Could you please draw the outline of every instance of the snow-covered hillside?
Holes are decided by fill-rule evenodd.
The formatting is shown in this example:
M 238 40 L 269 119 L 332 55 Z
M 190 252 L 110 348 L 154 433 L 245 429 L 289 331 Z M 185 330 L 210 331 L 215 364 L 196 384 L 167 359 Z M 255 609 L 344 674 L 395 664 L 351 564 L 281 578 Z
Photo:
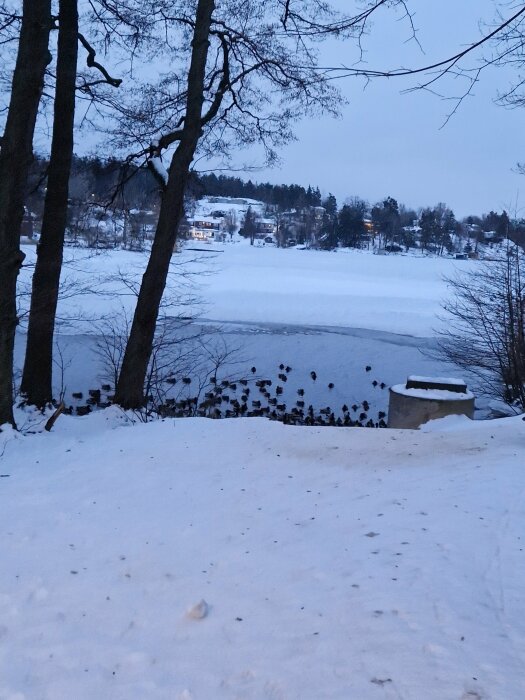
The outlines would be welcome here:
M 522 700 L 525 695 L 525 496 L 525 423 L 519 418 L 483 423 L 448 419 L 422 431 L 292 428 L 260 419 L 224 421 L 189 419 L 128 426 L 122 413 L 113 408 L 80 420 L 61 416 L 51 434 L 16 435 L 9 431 L 0 434 L 0 528 L 3 546 L 0 573 L 0 697 L 4 700 L 239 700 Z
M 214 196 L 208 196 L 195 201 L 193 216 L 195 217 L 212 215 L 214 211 L 231 212 L 235 212 L 238 223 L 241 224 L 249 207 L 259 217 L 263 216 L 265 207 L 264 203 L 257 200 L 246 198 L 237 198 Z

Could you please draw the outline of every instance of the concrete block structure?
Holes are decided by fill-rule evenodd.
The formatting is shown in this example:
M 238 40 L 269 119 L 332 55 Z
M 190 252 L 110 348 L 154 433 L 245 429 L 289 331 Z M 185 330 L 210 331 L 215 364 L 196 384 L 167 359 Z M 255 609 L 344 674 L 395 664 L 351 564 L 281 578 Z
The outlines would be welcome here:
M 405 384 L 400 384 L 390 387 L 390 395 L 388 417 L 388 428 L 416 429 L 430 420 L 445 417 L 451 415 L 465 415 L 472 419 L 474 415 L 474 395 L 468 391 L 466 384 L 462 380 L 446 378 L 435 378 L 410 376 Z

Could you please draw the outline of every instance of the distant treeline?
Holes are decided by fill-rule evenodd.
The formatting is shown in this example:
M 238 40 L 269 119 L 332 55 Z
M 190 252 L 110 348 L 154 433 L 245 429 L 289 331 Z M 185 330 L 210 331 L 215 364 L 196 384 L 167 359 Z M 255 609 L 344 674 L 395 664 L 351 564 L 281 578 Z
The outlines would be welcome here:
M 74 156 L 69 187 L 69 196 L 72 205 L 81 205 L 85 203 L 98 204 L 105 206 L 109 204 L 120 209 L 152 209 L 160 200 L 157 182 L 150 171 L 125 164 L 115 159 L 103 160 L 98 158 Z M 46 158 L 36 156 L 32 166 L 26 201 L 29 208 L 39 217 L 43 208 L 48 162 Z
M 82 157 L 74 156 L 69 192 L 72 203 L 91 202 L 105 205 L 110 201 L 117 207 L 123 209 L 153 209 L 159 200 L 158 184 L 149 169 L 139 169 L 134 166 L 127 165 L 115 159 L 103 160 L 93 157 Z M 238 177 L 223 175 L 193 173 L 188 188 L 188 196 L 198 199 L 205 195 L 255 199 L 283 210 L 319 206 L 323 203 L 319 187 L 295 185 L 273 185 L 269 183 L 255 183 L 250 180 L 245 181 Z M 27 201 L 28 207 L 38 215 L 42 211 L 46 180 L 47 159 L 37 156 L 34 161 L 28 189 Z
M 422 240 L 442 248 L 449 247 L 449 234 L 463 230 L 469 225 L 472 230 L 496 232 L 499 237 L 509 237 L 525 247 L 525 220 L 510 220 L 506 212 L 467 217 L 458 223 L 451 210 L 443 204 L 417 211 L 405 207 L 391 197 L 372 205 L 357 197 L 349 198 L 340 209 L 333 194 L 323 198 L 318 187 L 280 184 L 258 183 L 227 175 L 210 173 L 200 174 L 193 172 L 187 190 L 188 198 L 199 199 L 206 195 L 212 196 L 255 199 L 282 211 L 295 209 L 304 214 L 309 208 L 322 205 L 326 209 L 321 228 L 329 245 L 360 245 L 365 231 L 365 215 L 369 216 L 374 230 L 382 234 L 388 242 L 408 246 L 413 244 L 411 232 L 404 229 L 420 219 Z M 95 157 L 82 157 L 74 156 L 69 192 L 72 211 L 84 208 L 84 204 L 109 206 L 122 210 L 154 210 L 160 200 L 158 183 L 149 170 L 126 164 L 116 159 L 103 160 Z M 37 155 L 33 163 L 26 201 L 28 208 L 40 219 L 43 209 L 48 161 Z
M 215 196 L 256 199 L 266 204 L 276 206 L 281 210 L 320 206 L 322 202 L 321 192 L 318 187 L 309 186 L 306 188 L 297 184 L 287 185 L 275 185 L 268 183 L 255 183 L 251 180 L 245 181 L 238 177 L 223 175 L 212 174 L 194 174 L 192 185 L 193 192 L 199 197 L 205 194 Z

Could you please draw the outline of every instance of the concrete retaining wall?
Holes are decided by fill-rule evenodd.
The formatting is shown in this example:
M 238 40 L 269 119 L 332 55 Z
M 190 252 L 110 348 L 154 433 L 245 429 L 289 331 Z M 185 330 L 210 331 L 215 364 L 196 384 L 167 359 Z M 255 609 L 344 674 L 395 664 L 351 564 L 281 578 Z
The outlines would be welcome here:
M 461 394 L 450 392 L 428 392 L 428 399 L 420 395 L 425 391 L 406 389 L 405 385 L 397 385 L 390 388 L 390 394 L 388 418 L 388 428 L 416 429 L 430 420 L 445 417 L 451 415 L 465 415 L 472 419 L 474 415 L 474 404 L 475 398 L 471 393 Z M 438 393 L 443 395 L 438 398 Z

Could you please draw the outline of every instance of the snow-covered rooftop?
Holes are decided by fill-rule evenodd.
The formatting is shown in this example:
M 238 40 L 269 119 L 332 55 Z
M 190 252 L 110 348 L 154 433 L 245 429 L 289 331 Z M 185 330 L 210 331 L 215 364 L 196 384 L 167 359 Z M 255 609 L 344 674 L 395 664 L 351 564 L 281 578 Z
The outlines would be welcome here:
M 219 217 L 205 216 L 201 216 L 197 215 L 190 218 L 189 221 L 190 224 L 204 223 L 208 223 L 219 224 L 223 219 Z
M 407 388 L 405 384 L 398 384 L 391 387 L 390 391 L 401 395 L 420 399 L 440 401 L 469 401 L 475 397 L 470 391 L 462 392 L 431 388 L 432 389 L 416 388 Z

